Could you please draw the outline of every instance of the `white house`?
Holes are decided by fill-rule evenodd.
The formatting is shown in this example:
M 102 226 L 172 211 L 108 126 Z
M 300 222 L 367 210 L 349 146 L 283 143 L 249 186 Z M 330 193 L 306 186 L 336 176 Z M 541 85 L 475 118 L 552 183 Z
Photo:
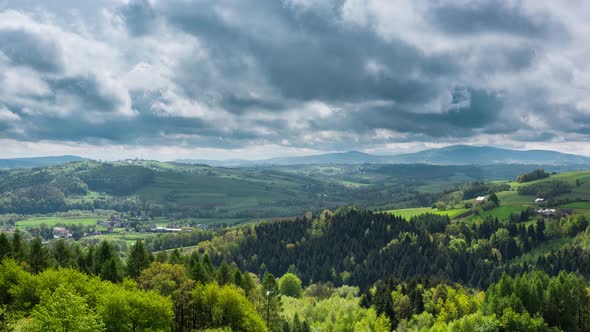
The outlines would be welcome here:
M 487 200 L 488 199 L 484 196 L 478 196 L 476 199 L 476 203 L 478 204 L 482 204 L 486 202 Z
M 556 209 L 540 209 L 536 211 L 536 212 L 545 216 L 550 216 L 555 215 L 556 211 Z
M 534 204 L 539 204 L 544 202 L 544 198 L 536 198 L 534 202 L 536 203 Z

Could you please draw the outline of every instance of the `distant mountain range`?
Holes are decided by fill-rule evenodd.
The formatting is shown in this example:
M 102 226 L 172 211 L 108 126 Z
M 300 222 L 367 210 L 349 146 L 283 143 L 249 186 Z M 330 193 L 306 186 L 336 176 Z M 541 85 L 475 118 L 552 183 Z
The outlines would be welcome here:
M 179 163 L 202 164 L 213 166 L 235 167 L 242 166 L 298 165 L 303 164 L 414 164 L 419 163 L 439 165 L 476 165 L 509 164 L 563 165 L 571 165 L 590 164 L 590 157 L 545 150 L 515 150 L 483 146 L 455 145 L 447 147 L 420 151 L 415 153 L 392 155 L 375 155 L 354 151 L 306 156 L 275 158 L 260 160 L 241 160 L 237 159 L 227 160 L 216 160 L 180 159 L 175 161 Z
M 376 155 L 355 151 L 304 156 L 275 158 L 259 160 L 243 160 L 239 159 L 221 160 L 197 159 L 180 159 L 174 161 L 177 163 L 192 164 L 202 164 L 217 167 L 238 167 L 299 165 L 318 164 L 415 164 L 452 165 L 478 165 L 511 164 L 556 165 L 590 165 L 590 157 L 547 150 L 515 150 L 483 146 L 455 145 L 447 147 L 425 150 L 413 153 L 392 155 Z M 0 169 L 32 168 L 50 166 L 79 161 L 89 160 L 78 156 L 67 155 L 63 156 L 38 157 L 24 158 L 0 159 Z
M 8 169 L 27 168 L 42 167 L 62 164 L 71 162 L 87 160 L 88 159 L 77 156 L 65 155 L 67 156 L 58 156 L 40 157 L 22 158 L 4 159 L 0 159 L 0 169 Z

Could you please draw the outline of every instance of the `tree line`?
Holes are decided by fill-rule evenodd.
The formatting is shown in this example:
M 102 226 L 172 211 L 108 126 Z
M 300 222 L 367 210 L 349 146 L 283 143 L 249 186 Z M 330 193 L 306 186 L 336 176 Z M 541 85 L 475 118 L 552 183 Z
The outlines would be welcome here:
M 493 218 L 487 218 L 479 222 L 451 222 L 448 217 L 430 214 L 421 215 L 407 220 L 393 215 L 353 209 L 343 213 L 333 213 L 326 211 L 317 217 L 310 216 L 289 221 L 261 223 L 251 227 L 228 232 L 223 236 L 199 244 L 200 252 L 208 252 L 214 262 L 218 263 L 224 260 L 235 263 L 239 268 L 259 273 L 270 272 L 279 276 L 290 269 L 296 270 L 305 284 L 330 281 L 336 285 L 351 284 L 365 289 L 379 279 L 391 276 L 403 279 L 418 275 L 435 277 L 481 288 L 485 287 L 498 280 L 511 260 L 524 254 L 553 237 L 570 236 L 585 230 L 583 226 L 585 218 L 577 216 L 556 226 L 551 225 L 551 234 L 547 233 L 547 227 L 543 219 L 527 223 L 502 222 Z

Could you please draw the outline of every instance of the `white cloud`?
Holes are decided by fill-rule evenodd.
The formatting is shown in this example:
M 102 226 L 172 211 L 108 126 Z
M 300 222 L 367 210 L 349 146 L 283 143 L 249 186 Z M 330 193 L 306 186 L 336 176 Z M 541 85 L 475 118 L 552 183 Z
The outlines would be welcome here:
M 136 15 L 139 26 L 135 31 L 120 6 L 142 3 L 118 0 L 90 4 L 62 0 L 30 6 L 12 0 L 0 5 L 0 36 L 31 42 L 0 51 L 0 106 L 0 121 L 19 121 L 19 127 L 0 128 L 0 136 L 14 146 L 35 146 L 65 151 L 84 152 L 81 146 L 114 156 L 155 148 L 159 158 L 186 153 L 220 155 L 224 151 L 267 156 L 284 153 L 281 146 L 292 153 L 359 149 L 369 151 L 406 151 L 432 145 L 469 142 L 511 146 L 551 146 L 570 151 L 577 143 L 590 140 L 590 102 L 587 95 L 590 84 L 590 26 L 587 22 L 590 6 L 584 2 L 492 1 L 463 2 L 451 1 L 423 2 L 401 0 L 331 1 L 306 0 L 260 1 L 147 1 L 146 16 Z M 494 106 L 487 107 L 469 98 L 460 101 L 461 91 L 476 91 Z M 30 46 L 28 54 L 19 57 L 18 52 Z M 480 19 L 472 26 L 468 17 Z M 448 20 L 463 15 L 467 20 Z

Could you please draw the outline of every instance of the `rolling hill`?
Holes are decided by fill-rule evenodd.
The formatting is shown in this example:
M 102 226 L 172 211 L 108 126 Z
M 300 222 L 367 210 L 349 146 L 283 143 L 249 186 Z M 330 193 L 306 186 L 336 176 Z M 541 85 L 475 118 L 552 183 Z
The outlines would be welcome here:
M 527 164 L 560 165 L 590 164 L 590 158 L 581 155 L 567 154 L 555 151 L 541 150 L 515 150 L 500 148 L 481 146 L 456 145 L 435 149 L 430 149 L 414 153 L 393 156 L 389 161 L 401 163 L 422 163 L 444 165 L 460 165 L 471 164 L 478 165 L 501 164 Z
M 298 165 L 321 164 L 372 164 L 387 163 L 390 157 L 384 156 L 373 155 L 357 151 L 347 151 L 349 152 L 330 153 L 306 156 L 284 157 L 259 160 L 243 160 L 239 159 L 219 160 L 189 159 L 180 159 L 175 161 L 179 163 L 194 164 L 204 164 L 212 166 L 235 167 L 262 166 L 285 165 Z
M 177 160 L 178 163 L 195 164 L 205 164 L 213 166 L 236 167 L 256 166 L 285 165 L 332 164 L 415 164 L 452 165 L 484 165 L 507 164 L 554 165 L 590 165 L 590 157 L 547 150 L 515 150 L 483 146 L 454 145 L 447 147 L 420 151 L 415 153 L 392 155 L 374 155 L 356 151 L 292 157 L 275 158 L 260 160 L 242 160 L 238 159 L 224 160 L 210 160 L 188 159 Z
M 63 164 L 71 162 L 82 161 L 88 159 L 77 156 L 66 155 L 64 156 L 54 156 L 42 157 L 20 158 L 4 159 L 0 159 L 0 169 L 10 169 L 27 168 L 42 167 Z

